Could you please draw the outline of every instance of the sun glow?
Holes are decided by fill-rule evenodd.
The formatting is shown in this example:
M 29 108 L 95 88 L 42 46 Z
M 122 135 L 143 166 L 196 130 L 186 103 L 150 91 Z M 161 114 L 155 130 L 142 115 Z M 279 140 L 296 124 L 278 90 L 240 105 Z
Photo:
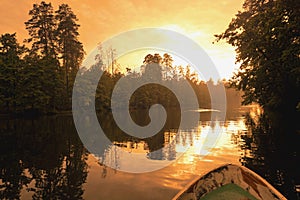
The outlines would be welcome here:
M 232 76 L 232 72 L 238 69 L 238 64 L 235 63 L 235 56 L 234 48 L 222 41 L 217 43 L 216 44 L 214 34 L 211 33 L 206 30 L 201 30 L 193 28 L 189 28 L 189 29 L 183 27 L 177 24 L 171 24 L 163 26 L 159 28 L 167 29 L 178 32 L 190 38 L 199 44 L 209 56 L 214 63 L 219 73 L 222 78 L 229 78 Z M 174 42 L 177 43 L 181 41 L 176 41 L 176 38 L 174 38 Z M 217 78 L 216 77 L 212 77 L 216 82 Z M 189 50 L 192 51 L 194 50 Z

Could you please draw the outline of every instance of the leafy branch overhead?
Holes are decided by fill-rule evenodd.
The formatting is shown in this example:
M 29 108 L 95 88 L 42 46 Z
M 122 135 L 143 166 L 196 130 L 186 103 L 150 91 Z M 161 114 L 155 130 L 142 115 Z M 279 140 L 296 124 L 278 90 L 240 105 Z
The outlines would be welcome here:
M 268 109 L 291 110 L 295 110 L 300 101 L 300 80 L 299 82 L 300 72 L 300 1 L 296 0 L 272 0 L 268 1 L 254 0 L 246 0 L 243 6 L 243 11 L 238 12 L 227 28 L 222 34 L 216 35 L 217 41 L 224 40 L 236 48 L 236 62 L 240 64 L 240 67 L 231 80 L 231 84 L 238 89 L 244 91 L 244 103 L 248 104 L 256 102 Z

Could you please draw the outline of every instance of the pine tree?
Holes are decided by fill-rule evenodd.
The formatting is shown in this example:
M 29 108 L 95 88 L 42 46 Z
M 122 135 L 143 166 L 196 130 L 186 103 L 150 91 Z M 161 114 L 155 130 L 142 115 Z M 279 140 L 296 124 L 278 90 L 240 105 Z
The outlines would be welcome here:
M 29 15 L 32 17 L 25 24 L 30 36 L 31 37 L 25 41 L 29 43 L 32 43 L 32 47 L 30 51 L 30 55 L 35 55 L 34 59 L 36 63 L 32 64 L 31 63 L 31 67 L 39 67 L 38 71 L 40 71 L 39 78 L 40 81 L 36 83 L 41 87 L 41 95 L 45 105 L 44 110 L 46 112 L 52 112 L 61 106 L 62 96 L 61 94 L 63 85 L 62 84 L 61 70 L 57 56 L 57 38 L 55 32 L 57 26 L 56 23 L 53 10 L 51 3 L 46 4 L 43 0 L 40 4 L 34 4 L 32 10 L 30 10 Z
M 80 25 L 77 23 L 78 19 L 71 9 L 67 4 L 62 4 L 56 12 L 55 18 L 57 21 L 57 26 L 56 33 L 58 44 L 59 50 L 58 52 L 60 56 L 62 66 L 64 70 L 65 83 L 66 87 L 66 93 L 68 97 L 70 95 L 71 87 L 75 79 L 76 74 L 80 66 L 83 59 L 84 53 L 83 44 L 78 40 L 79 34 L 78 29 Z
M 20 46 L 17 42 L 16 33 L 12 34 L 7 33 L 0 36 L 0 42 L 0 103 L 5 105 L 5 107 L 8 112 L 13 111 L 15 112 L 17 108 L 17 104 L 19 103 L 19 99 L 18 99 L 21 88 L 19 87 L 21 86 L 19 81 L 21 77 L 20 71 L 22 66 L 22 61 L 21 57 L 25 50 L 25 46 Z
M 39 53 L 43 57 L 55 57 L 56 53 L 55 40 L 55 31 L 54 31 L 56 26 L 55 19 L 53 13 L 53 8 L 51 4 L 51 3 L 46 4 L 43 0 L 40 4 L 35 4 L 33 5 L 33 9 L 29 11 L 29 15 L 32 17 L 26 23 L 25 21 L 26 29 L 27 29 L 30 36 L 30 38 L 26 40 L 25 41 L 29 43 L 32 43 L 32 50 Z

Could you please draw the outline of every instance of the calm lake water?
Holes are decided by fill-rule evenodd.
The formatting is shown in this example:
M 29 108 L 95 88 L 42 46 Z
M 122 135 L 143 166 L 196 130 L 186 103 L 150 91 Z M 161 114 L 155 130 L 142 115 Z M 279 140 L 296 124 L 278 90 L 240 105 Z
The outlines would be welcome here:
M 198 126 L 188 130 L 177 130 L 176 122 L 179 118 L 175 113 L 162 132 L 153 137 L 144 140 L 131 137 L 123 133 L 114 123 L 109 114 L 100 114 L 99 119 L 101 125 L 113 144 L 105 146 L 105 150 L 97 155 L 90 154 L 84 147 L 78 135 L 74 125 L 72 116 L 50 116 L 33 119 L 2 119 L 0 126 L 0 199 L 103 199 L 107 200 L 128 199 L 155 199 L 160 200 L 170 199 L 189 182 L 204 173 L 223 164 L 229 163 L 242 164 L 266 178 L 269 182 L 290 199 L 297 199 L 296 190 L 299 190 L 300 178 L 299 134 L 294 134 L 294 128 L 281 130 L 277 128 L 275 131 L 285 131 L 285 137 L 274 137 L 269 126 L 263 123 L 263 118 L 257 118 L 261 111 L 256 107 L 249 107 L 229 112 L 225 121 L 221 121 L 216 118 L 211 124 L 210 112 L 202 112 Z M 156 171 L 144 173 L 130 173 L 119 171 L 118 167 L 125 166 L 134 167 L 133 162 L 146 162 L 157 166 L 167 162 L 168 166 Z M 136 112 L 133 116 L 138 124 L 147 124 L 149 120 L 144 113 Z M 205 141 L 216 138 L 216 132 L 221 130 L 221 134 L 217 136 L 217 143 L 211 148 L 207 146 Z M 183 150 L 187 150 L 185 154 L 179 156 Z M 117 169 L 110 168 L 105 165 L 113 166 Z M 209 154 L 203 157 L 204 152 Z

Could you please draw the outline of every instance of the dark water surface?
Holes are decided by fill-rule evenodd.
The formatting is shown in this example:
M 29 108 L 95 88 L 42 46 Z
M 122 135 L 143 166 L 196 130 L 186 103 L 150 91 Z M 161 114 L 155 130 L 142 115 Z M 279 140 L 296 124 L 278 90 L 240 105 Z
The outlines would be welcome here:
M 229 163 L 242 164 L 256 172 L 266 179 L 289 199 L 297 199 L 296 187 L 300 186 L 300 152 L 299 133 L 291 126 L 286 127 L 281 118 L 274 130 L 269 124 L 264 122 L 264 117 L 257 117 L 260 113 L 259 108 L 252 107 L 245 110 L 228 113 L 226 120 L 222 121 L 217 120 L 211 123 L 209 113 L 201 113 L 201 117 L 197 127 L 189 130 L 177 130 L 175 121 L 179 118 L 174 114 L 163 131 L 153 137 L 143 140 L 134 138 L 122 133 L 107 114 L 100 115 L 99 120 L 107 135 L 114 144 L 106 146 L 104 152 L 96 156 L 88 152 L 84 147 L 78 135 L 74 125 L 72 116 L 49 116 L 32 119 L 0 119 L 0 199 L 133 199 L 170 199 L 181 189 L 194 178 L 222 164 Z M 166 162 L 168 166 L 157 171 L 144 173 L 129 173 L 118 171 L 118 167 L 134 167 L 133 162 L 146 162 L 156 166 Z M 216 144 L 212 147 L 205 146 L 208 139 L 213 139 L 217 131 L 221 131 Z M 148 119 L 139 113 L 132 117 L 140 124 L 147 123 Z M 130 152 L 134 158 L 125 157 L 123 152 Z M 179 153 L 187 149 L 185 154 L 178 158 Z M 105 165 L 114 166 L 115 169 L 110 168 Z M 280 135 L 276 132 L 285 132 Z M 208 155 L 204 156 L 207 151 Z

